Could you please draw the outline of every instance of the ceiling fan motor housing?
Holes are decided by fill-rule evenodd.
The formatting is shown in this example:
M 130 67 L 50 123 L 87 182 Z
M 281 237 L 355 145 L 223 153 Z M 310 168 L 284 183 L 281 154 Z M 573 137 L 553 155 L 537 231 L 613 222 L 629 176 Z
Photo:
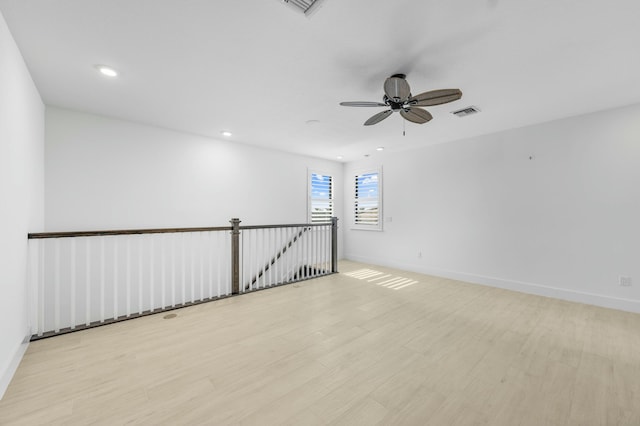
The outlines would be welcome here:
M 402 109 L 404 105 L 404 102 L 397 102 L 391 101 L 390 100 L 389 105 L 392 111 L 398 111 Z
M 397 101 L 390 99 L 387 95 L 383 95 L 383 102 L 388 105 L 391 109 L 393 111 L 398 111 L 403 108 L 403 107 L 405 103 L 404 101 L 396 102 Z

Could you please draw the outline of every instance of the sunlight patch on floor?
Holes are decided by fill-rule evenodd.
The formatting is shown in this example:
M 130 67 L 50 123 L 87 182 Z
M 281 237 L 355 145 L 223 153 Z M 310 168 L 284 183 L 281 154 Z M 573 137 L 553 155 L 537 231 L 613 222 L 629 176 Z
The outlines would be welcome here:
M 374 270 L 370 269 L 360 269 L 348 273 L 344 273 L 344 275 L 361 280 L 364 280 L 368 282 L 373 283 L 382 287 L 386 287 L 395 290 L 399 290 L 418 283 L 418 281 L 407 278 L 395 276 Z

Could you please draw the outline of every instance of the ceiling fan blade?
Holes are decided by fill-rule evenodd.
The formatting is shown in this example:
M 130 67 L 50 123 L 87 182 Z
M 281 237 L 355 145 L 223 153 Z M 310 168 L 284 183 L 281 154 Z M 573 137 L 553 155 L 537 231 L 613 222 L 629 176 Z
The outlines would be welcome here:
M 440 90 L 435 90 L 422 93 L 417 95 L 410 98 L 409 101 L 411 105 L 420 106 L 431 106 L 438 105 L 454 101 L 460 99 L 463 93 L 458 89 L 442 89 Z
M 411 107 L 409 108 L 404 108 L 400 110 L 400 114 L 407 120 L 419 124 L 423 124 L 431 120 L 433 117 L 429 112 L 421 108 Z
M 363 125 L 368 126 L 376 124 L 388 117 L 394 111 L 390 110 L 387 110 L 376 114 L 368 119 Z
M 341 106 L 358 107 L 383 107 L 387 106 L 386 104 L 378 102 L 355 101 L 354 101 L 352 102 L 341 102 L 340 104 Z
M 384 91 L 388 98 L 396 102 L 404 102 L 409 98 L 410 94 L 410 88 L 408 83 L 404 78 L 394 77 L 390 77 L 385 80 L 384 87 Z

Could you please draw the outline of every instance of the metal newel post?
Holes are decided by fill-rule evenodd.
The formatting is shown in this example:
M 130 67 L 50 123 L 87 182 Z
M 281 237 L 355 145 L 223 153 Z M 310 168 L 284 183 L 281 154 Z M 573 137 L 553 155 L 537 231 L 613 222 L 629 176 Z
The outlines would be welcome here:
M 338 273 L 338 244 L 337 229 L 338 217 L 332 217 L 331 220 L 332 225 L 331 236 L 331 269 L 333 273 Z
M 239 255 L 239 237 L 240 233 L 239 226 L 240 222 L 241 222 L 239 218 L 233 218 L 229 221 L 232 225 L 232 229 L 231 233 L 232 237 L 231 246 L 231 254 L 232 294 L 239 294 L 240 283 L 239 262 L 240 264 Z

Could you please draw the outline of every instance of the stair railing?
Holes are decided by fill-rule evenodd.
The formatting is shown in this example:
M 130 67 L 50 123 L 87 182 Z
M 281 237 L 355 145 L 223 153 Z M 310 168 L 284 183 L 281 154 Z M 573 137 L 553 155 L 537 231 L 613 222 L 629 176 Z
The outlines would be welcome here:
M 206 302 L 242 293 L 317 277 L 337 272 L 337 217 L 328 223 L 240 226 L 241 220 L 233 218 L 230 226 L 216 227 L 147 229 L 41 233 L 29 234 L 29 284 L 30 318 L 34 340 Z

